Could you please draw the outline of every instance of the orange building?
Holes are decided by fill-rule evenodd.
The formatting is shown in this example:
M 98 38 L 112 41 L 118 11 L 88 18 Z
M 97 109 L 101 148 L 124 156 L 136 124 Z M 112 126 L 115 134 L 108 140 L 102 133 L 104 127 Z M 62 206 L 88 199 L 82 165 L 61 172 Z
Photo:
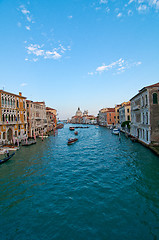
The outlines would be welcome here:
M 98 115 L 98 119 L 99 125 L 104 126 L 108 126 L 115 125 L 115 116 L 116 118 L 115 112 L 115 108 L 104 108 L 100 110 Z
M 26 98 L 22 96 L 22 94 L 20 91 L 18 95 L 1 90 L 0 91 L 0 144 L 12 143 L 21 142 L 21 140 L 26 138 L 27 136 L 27 124 L 26 105 Z

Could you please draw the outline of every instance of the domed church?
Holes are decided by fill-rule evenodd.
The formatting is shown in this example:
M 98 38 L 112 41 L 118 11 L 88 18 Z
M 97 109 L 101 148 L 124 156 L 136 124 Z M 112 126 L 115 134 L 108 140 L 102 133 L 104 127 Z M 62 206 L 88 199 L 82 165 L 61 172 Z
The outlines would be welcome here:
M 76 116 L 81 117 L 82 117 L 82 112 L 78 106 L 78 110 L 76 112 Z

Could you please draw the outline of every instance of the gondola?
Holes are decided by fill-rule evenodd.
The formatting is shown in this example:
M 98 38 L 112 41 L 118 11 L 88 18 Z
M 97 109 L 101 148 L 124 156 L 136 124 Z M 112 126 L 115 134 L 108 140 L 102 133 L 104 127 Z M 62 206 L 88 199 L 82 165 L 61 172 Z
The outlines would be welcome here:
M 0 159 L 0 164 L 1 164 L 9 160 L 9 159 L 15 155 L 15 152 L 10 155 L 1 160 Z

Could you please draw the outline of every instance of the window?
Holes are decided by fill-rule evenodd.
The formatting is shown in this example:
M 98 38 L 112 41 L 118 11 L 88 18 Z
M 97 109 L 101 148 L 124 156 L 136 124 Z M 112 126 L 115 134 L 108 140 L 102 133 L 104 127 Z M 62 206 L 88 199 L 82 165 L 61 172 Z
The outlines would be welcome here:
M 129 113 L 129 109 L 127 109 L 127 113 Z
M 129 122 L 130 120 L 130 116 L 128 114 L 127 119 Z
M 157 94 L 158 93 L 153 93 L 153 104 L 157 104 L 158 103 Z
M 148 104 L 147 95 L 145 95 L 145 106 L 149 105 Z
M 19 101 L 17 99 L 17 106 L 19 109 Z
M 4 104 L 4 98 L 2 96 L 2 107 Z
M 146 131 L 146 140 L 148 141 L 149 140 L 148 131 Z
M 146 124 L 148 124 L 148 112 L 146 112 Z
M 144 123 L 144 112 L 143 114 L 143 125 Z

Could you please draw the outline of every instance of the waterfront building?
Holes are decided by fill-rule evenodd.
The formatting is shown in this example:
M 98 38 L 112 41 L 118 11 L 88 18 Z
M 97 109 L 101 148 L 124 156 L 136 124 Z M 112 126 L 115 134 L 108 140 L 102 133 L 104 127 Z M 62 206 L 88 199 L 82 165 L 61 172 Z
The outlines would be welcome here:
M 26 97 L 23 97 L 21 92 L 20 91 L 18 95 L 1 90 L 0 91 L 0 144 L 12 143 L 21 142 L 22 139 L 26 139 L 27 137 L 27 124 L 26 105 Z
M 104 108 L 100 110 L 98 116 L 98 121 L 100 126 L 110 126 L 115 125 L 115 108 Z
M 119 127 L 120 125 L 120 121 L 119 110 L 122 105 L 121 104 L 119 105 L 115 105 L 115 123 L 116 127 Z
M 82 113 L 79 107 L 78 108 L 77 112 L 76 110 L 76 115 L 74 116 L 81 117 L 82 117 Z
M 88 110 L 84 110 L 83 114 L 83 118 L 84 117 L 88 116 Z
M 156 84 L 144 87 L 134 97 L 130 99 L 131 103 L 131 135 L 138 138 L 138 140 L 148 145 L 150 144 L 154 144 L 158 143 L 159 145 L 159 83 L 156 83 Z
M 120 108 L 119 109 L 119 113 L 120 125 L 120 129 L 121 127 L 124 131 L 125 129 L 125 128 L 127 125 L 122 126 L 124 123 L 132 121 L 131 120 L 131 104 L 129 100 L 128 102 L 124 102 L 122 103 Z
M 33 138 L 31 137 L 42 135 L 40 134 L 45 134 L 47 131 L 47 126 L 46 109 L 45 102 L 34 102 L 30 100 L 27 100 L 27 113 L 28 131 L 28 137 Z
M 57 112 L 55 109 L 48 107 L 46 107 L 46 111 L 47 123 L 47 131 L 49 132 L 55 129 L 57 124 L 57 118 L 56 120 Z

